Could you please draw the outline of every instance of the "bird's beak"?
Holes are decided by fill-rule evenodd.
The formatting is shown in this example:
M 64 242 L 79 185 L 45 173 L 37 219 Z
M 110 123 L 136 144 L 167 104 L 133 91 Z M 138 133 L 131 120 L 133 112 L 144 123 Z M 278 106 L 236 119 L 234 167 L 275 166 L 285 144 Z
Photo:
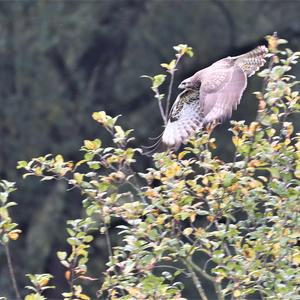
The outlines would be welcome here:
M 180 83 L 178 87 L 178 89 L 184 89 L 184 87 L 182 83 Z

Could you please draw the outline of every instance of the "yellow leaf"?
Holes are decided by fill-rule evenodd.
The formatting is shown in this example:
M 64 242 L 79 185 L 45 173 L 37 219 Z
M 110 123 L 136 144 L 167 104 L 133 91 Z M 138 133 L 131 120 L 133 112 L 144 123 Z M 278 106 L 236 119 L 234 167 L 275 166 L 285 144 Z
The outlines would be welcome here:
M 69 281 L 71 277 L 71 273 L 69 270 L 65 272 L 65 277 L 67 281 Z
M 130 296 L 139 296 L 140 294 L 140 290 L 136 287 L 129 287 L 127 288 L 127 292 L 128 292 Z
M 294 173 L 295 177 L 299 178 L 300 180 L 300 170 L 296 170 Z
M 77 162 L 75 166 L 76 167 L 78 167 L 83 164 L 87 162 L 86 160 L 81 160 Z
M 175 214 L 179 213 L 181 209 L 180 210 L 180 206 L 176 204 L 172 204 L 171 207 L 171 211 L 174 215 Z
M 264 100 L 260 100 L 259 103 L 258 108 L 258 112 L 260 112 L 264 111 L 265 108 L 267 104 L 266 103 Z
M 255 254 L 256 254 L 254 250 L 251 248 L 250 248 L 248 244 L 245 244 L 243 247 L 243 252 L 246 258 L 250 260 L 254 259 L 255 258 Z
M 284 122 L 283 125 L 284 129 L 285 128 L 287 135 L 288 136 L 289 136 L 293 133 L 294 129 L 293 124 L 290 122 Z
M 84 146 L 89 150 L 95 150 L 96 148 L 96 144 L 92 141 L 88 140 L 84 140 Z
M 262 183 L 260 181 L 256 180 L 252 179 L 254 180 L 249 181 L 249 187 L 253 189 L 256 188 L 263 186 L 262 185 Z
M 78 172 L 74 173 L 74 178 L 78 184 L 82 183 L 84 175 L 80 173 L 76 173 Z
M 184 235 L 188 236 L 193 232 L 193 228 L 189 227 L 185 229 L 184 228 L 183 233 Z
M 165 173 L 166 177 L 169 178 L 175 177 L 177 174 L 178 176 L 181 170 L 181 168 L 175 161 L 173 164 L 168 167 Z
M 197 228 L 195 231 L 195 236 L 199 238 L 200 237 L 204 235 L 205 231 L 203 228 Z
M 209 182 L 208 177 L 204 177 L 202 181 L 202 182 L 204 185 L 208 185 Z
M 9 239 L 13 240 L 17 240 L 19 236 L 19 233 L 15 231 L 11 231 L 13 232 L 9 232 L 8 235 Z
M 157 218 L 157 223 L 158 225 L 162 225 L 167 217 L 167 215 L 163 214 L 161 216 L 160 214 Z
M 158 196 L 159 195 L 157 191 L 151 188 L 148 188 L 146 192 L 145 191 L 145 196 L 146 196 L 150 198 L 154 198 Z
M 190 215 L 190 221 L 193 223 L 195 220 L 197 215 L 196 212 L 191 212 Z
M 49 278 L 43 278 L 39 281 L 39 285 L 42 287 L 46 286 L 48 284 L 49 280 Z
M 215 218 L 213 217 L 215 216 L 209 215 L 206 217 L 209 222 L 213 222 Z
M 59 163 L 63 163 L 64 161 L 64 159 L 62 155 L 56 155 L 55 157 L 55 161 Z
M 38 167 L 34 169 L 34 172 L 36 176 L 41 176 L 42 174 L 42 169 L 39 167 Z
M 300 253 L 297 253 L 292 256 L 292 260 L 293 264 L 298 265 L 300 265 Z
M 265 162 L 255 159 L 251 160 L 248 164 L 248 167 L 255 167 L 253 168 L 258 167 L 265 166 L 266 164 Z
M 99 111 L 101 112 L 94 112 L 92 115 L 93 119 L 98 122 L 98 123 L 103 124 L 107 122 L 107 116 L 105 112 L 103 111 Z
M 90 300 L 91 298 L 85 294 L 81 294 L 83 293 L 79 294 L 79 298 L 83 300 Z
M 210 141 L 209 140 L 209 145 L 212 150 L 213 148 L 213 150 L 217 148 L 217 146 L 215 142 L 213 141 L 214 142 Z
M 251 272 L 250 271 L 249 276 L 257 277 L 260 277 L 262 275 L 262 271 L 260 270 L 256 270 Z
M 267 36 L 268 46 L 268 47 L 270 51 L 271 52 L 275 52 L 277 51 L 278 43 L 278 38 L 276 36 L 272 35 L 273 36 Z
M 184 158 L 184 156 L 189 152 L 187 151 L 183 151 L 178 154 L 178 159 L 180 160 Z
M 238 147 L 242 146 L 243 142 L 243 140 L 237 136 L 233 136 L 232 138 L 233 144 L 237 147 Z
M 176 59 L 172 60 L 169 64 L 165 63 L 160 64 L 161 66 L 169 71 L 174 69 L 176 64 L 176 60 L 174 60 Z
M 295 231 L 293 231 L 290 235 L 291 238 L 299 238 L 300 236 L 300 229 L 295 229 Z
M 291 139 L 287 138 L 288 139 L 285 139 L 284 143 L 287 147 L 291 142 Z
M 272 255 L 273 253 L 274 257 L 278 257 L 280 252 L 280 247 L 281 249 L 280 243 L 275 243 L 272 248 Z
M 237 297 L 241 296 L 241 291 L 239 290 L 235 290 L 233 293 L 234 298 L 235 297 Z
M 125 136 L 125 133 L 122 128 L 121 126 L 116 125 L 115 128 L 116 133 L 117 137 L 122 138 L 126 137 Z
M 249 131 L 252 135 L 257 129 L 259 124 L 258 122 L 251 122 L 251 124 L 249 126 Z
M 165 63 L 161 63 L 160 66 L 166 69 L 169 69 L 169 64 Z
M 30 294 L 24 297 L 26 298 L 23 299 L 28 300 L 35 300 L 36 298 L 35 294 L 31 293 L 33 294 Z

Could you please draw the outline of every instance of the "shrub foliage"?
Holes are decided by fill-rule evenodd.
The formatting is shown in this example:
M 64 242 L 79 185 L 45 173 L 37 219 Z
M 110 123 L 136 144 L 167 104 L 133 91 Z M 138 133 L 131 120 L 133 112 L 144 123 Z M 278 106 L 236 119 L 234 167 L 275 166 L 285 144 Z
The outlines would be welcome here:
M 65 161 L 61 155 L 34 158 L 30 162 L 20 161 L 17 167 L 25 171 L 24 177 L 37 176 L 44 180 L 66 180 L 71 188 L 78 188 L 82 195 L 82 204 L 86 214 L 84 218 L 67 221 L 68 243 L 70 247 L 57 253 L 58 258 L 66 270 L 65 277 L 71 287 L 61 295 L 66 299 L 88 299 L 96 297 L 83 290 L 82 282 L 98 279 L 90 276 L 87 266 L 90 246 L 97 235 L 105 235 L 109 252 L 109 256 L 103 282 L 96 296 L 115 299 L 184 299 L 184 285 L 181 281 L 192 283 L 200 299 L 226 299 L 245 299 L 249 294 L 264 299 L 298 299 L 300 288 L 299 276 L 300 250 L 297 240 L 300 235 L 299 203 L 300 195 L 300 137 L 294 130 L 291 116 L 300 111 L 299 94 L 295 89 L 295 77 L 289 74 L 293 64 L 297 63 L 300 54 L 289 49 L 279 50 L 286 41 L 272 36 L 268 38 L 270 54 L 267 68 L 258 73 L 263 81 L 263 90 L 255 93 L 259 108 L 256 120 L 250 123 L 232 121 L 230 130 L 235 151 L 233 161 L 224 162 L 213 153 L 218 144 L 209 132 L 202 132 L 191 139 L 181 152 L 166 152 L 154 154 L 152 167 L 138 173 L 141 149 L 133 147 L 132 130 L 125 130 L 118 123 L 118 117 L 111 117 L 102 111 L 93 113 L 94 120 L 112 135 L 112 145 L 102 145 L 101 139 L 85 140 L 81 149 L 84 158 L 78 162 Z M 15 239 L 19 233 L 7 214 L 7 189 L 1 193 L 1 217 L 0 230 L 1 244 L 6 244 Z M 29 275 L 32 284 L 31 291 L 26 299 L 44 299 L 43 290 L 49 288 L 50 274 Z M 176 59 L 163 66 L 172 82 L 180 58 L 186 54 L 192 55 L 192 49 L 183 44 L 175 47 Z M 166 78 L 163 73 L 153 77 L 149 77 L 163 116 L 168 113 L 168 104 L 164 107 L 164 96 L 159 91 Z M 123 221 L 119 226 L 120 244 L 112 248 L 110 241 L 110 231 L 118 219 Z M 208 286 L 213 288 L 213 295 L 208 294 Z M 8 184 L 3 182 L 3 189 Z

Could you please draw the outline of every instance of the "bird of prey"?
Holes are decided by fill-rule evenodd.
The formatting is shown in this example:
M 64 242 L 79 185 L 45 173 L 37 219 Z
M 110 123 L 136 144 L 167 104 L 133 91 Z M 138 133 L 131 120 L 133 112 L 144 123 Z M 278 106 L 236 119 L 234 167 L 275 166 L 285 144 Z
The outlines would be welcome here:
M 247 53 L 233 57 L 226 57 L 199 71 L 190 77 L 182 81 L 178 87 L 185 90 L 178 95 L 171 109 L 168 121 L 162 136 L 162 143 L 169 148 L 178 148 L 182 143 L 186 143 L 188 139 L 196 132 L 200 130 L 206 125 L 213 123 L 222 122 L 226 119 L 231 117 L 232 112 L 240 102 L 241 97 L 247 85 L 247 78 L 253 75 L 265 62 L 264 58 L 268 50 L 265 46 L 259 46 Z

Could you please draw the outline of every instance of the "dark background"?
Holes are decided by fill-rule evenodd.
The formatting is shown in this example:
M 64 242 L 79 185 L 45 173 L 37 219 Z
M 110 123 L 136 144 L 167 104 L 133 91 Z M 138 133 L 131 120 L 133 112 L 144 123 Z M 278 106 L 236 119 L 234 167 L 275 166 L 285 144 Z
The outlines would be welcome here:
M 238 55 L 264 42 L 264 36 L 277 31 L 280 37 L 290 40 L 290 47 L 297 51 L 300 47 L 300 1 L 232 1 L 228 0 L 134 1 L 65 1 L 61 0 L 35 1 L 0 1 L 0 178 L 18 182 L 18 191 L 12 196 L 19 205 L 12 209 L 14 219 L 24 232 L 18 241 L 10 243 L 19 285 L 23 286 L 28 283 L 25 278 L 26 273 L 51 272 L 56 278 L 57 290 L 52 292 L 52 297 L 61 298 L 60 293 L 66 286 L 63 267 L 57 262 L 56 251 L 66 249 L 65 223 L 67 219 L 82 217 L 80 198 L 76 192 L 66 192 L 63 183 L 39 183 L 36 178 L 21 179 L 21 173 L 15 169 L 18 160 L 26 160 L 48 153 L 62 153 L 67 160 L 81 159 L 79 150 L 83 139 L 108 138 L 91 118 L 92 111 L 104 110 L 111 115 L 122 114 L 121 124 L 126 128 L 134 128 L 138 146 L 149 143 L 147 137 L 158 135 L 162 130 L 159 112 L 147 80 L 139 77 L 144 74 L 152 75 L 164 72 L 159 63 L 170 61 L 174 55 L 173 46 L 183 42 L 193 47 L 195 54 L 193 58 L 187 58 L 179 66 L 175 85 L 198 70 L 227 55 Z M 241 104 L 232 118 L 249 122 L 255 118 L 257 101 L 251 93 L 262 87 L 262 81 L 254 76 L 249 83 Z M 104 241 L 98 237 L 91 252 L 93 258 L 90 265 L 92 275 L 102 274 L 107 255 Z M 227 122 L 214 131 L 220 149 L 218 154 L 225 160 L 231 157 L 230 135 Z M 14 299 L 2 248 L 0 248 L 0 295 Z M 185 291 L 186 298 L 193 299 L 193 292 L 188 286 Z M 87 286 L 88 291 L 95 291 L 99 285 Z M 173 98 L 177 95 L 174 88 Z

